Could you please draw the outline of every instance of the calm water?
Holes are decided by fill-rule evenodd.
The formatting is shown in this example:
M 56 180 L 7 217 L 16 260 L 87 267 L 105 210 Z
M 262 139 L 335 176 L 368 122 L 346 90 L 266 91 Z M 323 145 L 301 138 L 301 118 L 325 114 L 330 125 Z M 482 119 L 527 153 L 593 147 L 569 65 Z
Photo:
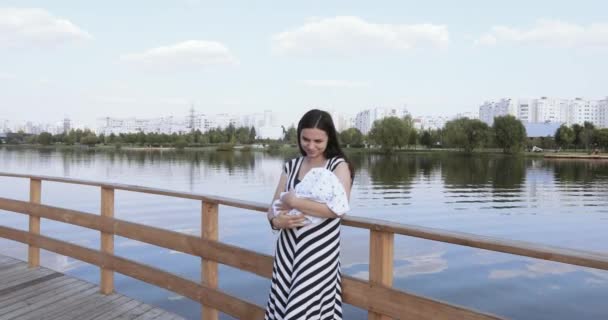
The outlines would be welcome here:
M 450 230 L 608 253 L 608 161 L 555 161 L 495 156 L 425 155 L 402 154 L 396 156 L 352 155 L 357 171 L 352 197 L 352 214 Z M 566 265 L 397 235 L 395 247 L 395 286 L 419 294 L 516 319 L 608 319 L 608 272 Z M 142 185 L 264 202 L 269 202 L 277 182 L 282 162 L 291 155 L 271 155 L 262 153 L 160 152 L 126 151 L 114 152 L 60 151 L 0 148 L 0 171 L 58 176 Z M 193 234 L 200 234 L 200 202 L 118 191 L 116 195 L 116 214 L 118 218 Z M 272 255 L 275 239 L 263 215 L 259 213 L 220 206 L 220 241 Z M 117 254 L 199 281 L 200 259 L 117 236 L 115 248 Z M 199 318 L 199 304 L 175 294 L 117 274 L 116 285 L 120 292 L 175 312 L 189 318 Z M 42 203 L 95 213 L 99 211 L 99 189 L 91 187 L 43 182 Z M 220 267 L 220 286 L 222 290 L 260 305 L 266 304 L 269 280 L 227 267 Z M 343 227 L 341 259 L 344 273 L 366 279 L 368 275 L 368 233 L 361 230 Z M 99 233 L 43 219 L 42 232 L 81 245 L 98 249 Z M 98 283 L 98 269 L 72 259 L 43 252 L 43 265 Z M 28 200 L 29 185 L 25 179 L 0 178 L 0 197 Z M 22 244 L 0 239 L 0 253 L 25 259 L 27 250 Z M 1 224 L 27 230 L 26 216 L 0 211 Z M 345 319 L 367 319 L 365 312 L 351 306 L 345 306 Z

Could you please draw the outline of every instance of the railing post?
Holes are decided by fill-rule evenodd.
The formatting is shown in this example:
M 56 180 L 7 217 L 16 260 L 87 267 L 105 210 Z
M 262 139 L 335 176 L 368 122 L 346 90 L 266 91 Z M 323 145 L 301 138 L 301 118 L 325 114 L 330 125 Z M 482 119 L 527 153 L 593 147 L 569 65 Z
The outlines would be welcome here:
M 41 200 L 41 180 L 30 178 L 30 203 L 40 204 Z M 29 245 L 28 250 L 28 267 L 33 268 L 40 266 L 40 248 Z M 40 235 L 40 217 L 29 215 L 29 233 L 31 234 Z
M 384 285 L 392 288 L 393 280 L 394 233 L 370 230 L 370 251 L 369 274 L 369 280 L 371 284 Z M 368 314 L 368 320 L 386 320 L 390 319 L 389 317 L 370 311 Z
M 101 216 L 112 218 L 114 217 L 114 189 L 103 187 L 101 189 Z M 113 270 L 101 267 L 100 269 L 101 273 L 101 279 L 100 283 L 101 289 L 101 293 L 107 295 L 113 293 L 114 289 L 114 274 Z M 114 253 L 114 235 L 111 233 L 101 232 L 101 251 L 106 254 L 113 255 Z
M 218 204 L 206 202 L 202 201 L 202 205 L 201 234 L 203 239 L 217 241 L 218 239 Z M 201 259 L 202 263 L 201 277 L 202 283 L 212 288 L 218 288 L 218 267 L 217 262 Z M 201 301 L 202 311 L 202 320 L 218 320 L 218 310 L 203 306 L 204 301 Z

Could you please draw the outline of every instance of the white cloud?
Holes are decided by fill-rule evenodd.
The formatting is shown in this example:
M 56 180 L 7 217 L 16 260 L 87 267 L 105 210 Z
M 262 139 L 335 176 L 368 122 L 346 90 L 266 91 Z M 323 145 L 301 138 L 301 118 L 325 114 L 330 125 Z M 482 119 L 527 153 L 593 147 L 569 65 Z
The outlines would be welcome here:
M 317 87 L 341 88 L 354 88 L 365 87 L 369 86 L 369 83 L 356 81 L 340 80 L 304 80 L 303 82 L 306 86 Z
M 523 268 L 492 270 L 489 276 L 490 279 L 507 279 L 523 277 L 524 278 L 537 278 L 548 275 L 560 275 L 585 270 L 582 268 L 577 266 L 545 261 L 538 261 L 527 265 Z
M 599 23 L 591 24 L 586 26 L 554 20 L 543 20 L 541 19 L 532 27 L 528 29 L 522 29 L 513 27 L 501 26 L 493 26 L 490 31 L 482 35 L 475 41 L 475 45 L 493 46 L 502 43 L 511 43 L 529 45 L 539 45 L 551 47 L 608 47 L 608 23 Z
M 45 10 L 36 8 L 0 8 L 0 46 L 5 47 L 47 46 L 62 44 L 67 42 L 91 39 L 91 35 L 68 20 L 56 17 Z
M 134 53 L 121 56 L 121 60 L 140 66 L 151 69 L 168 71 L 175 70 L 196 68 L 214 65 L 238 65 L 238 61 L 233 55 L 228 48 L 219 42 L 195 40 L 190 40 L 172 45 L 159 47 L 150 49 L 142 53 Z
M 339 16 L 332 18 L 316 19 L 297 28 L 276 34 L 272 38 L 272 51 L 279 54 L 324 54 L 353 55 L 365 52 L 403 51 L 421 47 L 430 47 L 441 48 L 447 46 L 449 39 L 447 27 L 442 25 L 424 24 L 404 25 L 378 24 L 370 23 L 358 17 L 352 16 Z

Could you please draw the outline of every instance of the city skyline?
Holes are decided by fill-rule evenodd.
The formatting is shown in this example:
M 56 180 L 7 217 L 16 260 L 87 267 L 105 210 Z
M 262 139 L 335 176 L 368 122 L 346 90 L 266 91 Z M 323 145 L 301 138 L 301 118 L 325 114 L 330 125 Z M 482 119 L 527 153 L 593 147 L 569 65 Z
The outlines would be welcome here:
M 603 58 L 608 51 L 608 21 L 603 14 L 608 5 L 597 1 L 580 1 L 575 4 L 550 1 L 495 3 L 472 1 L 457 3 L 442 1 L 389 1 L 380 6 L 365 2 L 314 1 L 306 4 L 264 1 L 253 4 L 227 1 L 220 4 L 197 0 L 84 3 L 4 0 L 0 2 L 0 79 L 0 119 L 41 121 L 68 116 L 75 122 L 94 127 L 99 112 L 114 117 L 180 115 L 193 106 L 202 112 L 250 113 L 256 110 L 273 110 L 282 123 L 293 122 L 308 109 L 313 107 L 345 113 L 373 107 L 407 107 L 413 115 L 447 115 L 475 111 L 483 101 L 504 97 L 579 96 L 600 100 L 607 95 L 602 77 L 608 70 Z

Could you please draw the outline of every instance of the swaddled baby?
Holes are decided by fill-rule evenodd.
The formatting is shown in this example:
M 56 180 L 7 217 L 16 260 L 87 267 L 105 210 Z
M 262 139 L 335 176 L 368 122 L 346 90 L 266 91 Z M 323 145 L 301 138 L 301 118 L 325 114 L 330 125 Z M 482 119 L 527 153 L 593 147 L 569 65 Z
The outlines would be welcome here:
M 333 172 L 325 168 L 312 168 L 299 183 L 295 186 L 294 190 L 295 194 L 298 198 L 302 198 L 326 204 L 332 212 L 339 216 L 341 216 L 350 210 L 347 196 L 343 186 Z M 274 216 L 278 215 L 279 208 L 281 205 L 281 199 L 288 192 L 282 192 L 280 198 L 274 201 L 272 205 Z M 309 224 L 321 222 L 326 219 L 323 218 L 304 214 Z M 293 209 L 288 212 L 289 215 L 296 215 L 301 213 L 298 209 Z

